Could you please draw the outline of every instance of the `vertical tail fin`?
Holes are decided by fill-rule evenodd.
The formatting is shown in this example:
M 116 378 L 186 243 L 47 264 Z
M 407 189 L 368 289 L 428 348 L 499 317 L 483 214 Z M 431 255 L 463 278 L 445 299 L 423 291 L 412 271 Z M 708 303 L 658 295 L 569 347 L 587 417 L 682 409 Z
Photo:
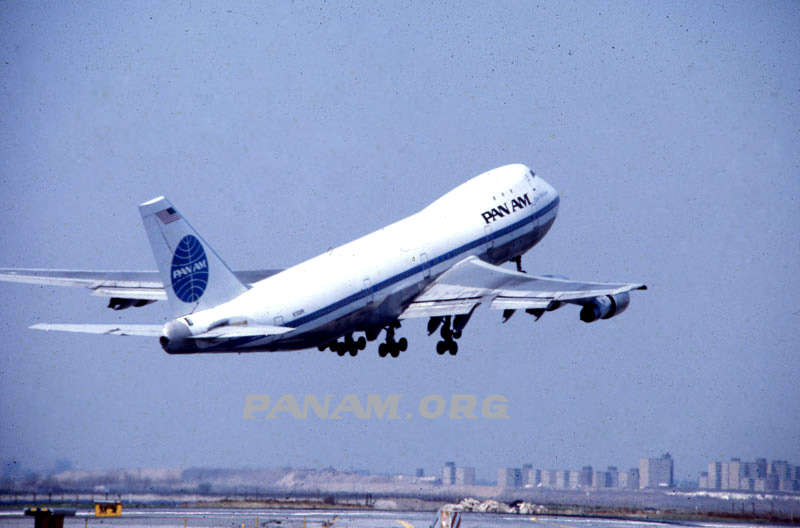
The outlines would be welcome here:
M 228 301 L 245 292 L 247 288 L 239 281 L 233 273 L 216 253 L 171 204 L 165 197 L 159 197 L 139 205 L 142 218 L 165 289 L 173 316 L 179 316 L 210 308 Z

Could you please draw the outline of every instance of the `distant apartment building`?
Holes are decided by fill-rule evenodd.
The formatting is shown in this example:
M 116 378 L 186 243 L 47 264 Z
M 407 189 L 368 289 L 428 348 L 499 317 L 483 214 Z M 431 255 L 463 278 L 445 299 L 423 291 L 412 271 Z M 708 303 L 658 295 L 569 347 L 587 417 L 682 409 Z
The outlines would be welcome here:
M 630 471 L 631 487 L 635 489 L 635 488 L 639 488 L 639 484 L 641 480 L 641 476 L 638 468 L 632 468 Z
M 570 482 L 570 470 L 560 470 L 556 472 L 556 482 L 554 487 L 557 489 L 568 489 Z
M 514 488 L 522 486 L 522 470 L 519 468 L 499 468 L 497 474 L 497 487 L 502 488 Z
M 628 471 L 619 471 L 618 466 L 608 466 L 605 471 L 594 471 L 592 466 L 584 466 L 579 470 L 535 469 L 525 464 L 522 476 L 522 481 L 526 487 L 548 488 L 555 489 L 639 489 L 642 481 L 640 477 L 640 468 L 632 468 Z M 643 459 L 646 463 L 645 470 L 648 478 L 652 480 L 650 487 L 662 487 L 671 486 L 673 482 L 672 458 L 666 455 L 658 459 Z M 520 482 L 514 468 L 499 468 L 498 473 L 498 486 L 506 488 L 518 487 L 511 482 Z
M 729 470 L 729 466 L 726 462 L 721 465 L 721 481 L 722 489 L 728 489 L 728 485 L 730 480 Z
M 475 484 L 475 467 L 456 467 L 455 472 L 455 484 L 463 486 L 471 486 Z
M 592 487 L 594 475 L 592 466 L 583 466 L 579 472 L 578 479 L 578 486 L 585 488 Z
M 556 470 L 550 470 L 544 469 L 540 471 L 541 479 L 539 484 L 543 487 L 555 487 L 556 478 L 555 478 Z
M 446 462 L 443 469 L 442 474 L 442 485 L 455 485 L 455 477 L 456 469 L 455 462 Z
M 510 488 L 514 487 L 514 468 L 499 468 L 497 472 L 497 488 Z
M 620 472 L 618 476 L 619 480 L 619 487 L 623 489 L 639 489 L 639 470 L 635 468 L 631 468 L 628 472 Z
M 722 463 L 718 462 L 710 462 L 707 466 L 707 489 L 722 489 Z
M 620 488 L 620 474 L 616 466 L 609 466 L 606 471 L 598 471 L 594 473 L 594 478 L 592 484 L 594 488 Z
M 755 464 L 757 475 L 753 478 L 766 478 L 768 471 L 768 466 L 766 458 L 760 458 L 756 460 Z M 797 476 L 800 478 L 800 475 Z
M 620 487 L 619 477 L 620 473 L 616 466 L 609 466 L 607 469 L 607 481 L 609 485 L 608 487 L 612 488 L 616 488 Z
M 794 466 L 785 461 L 773 461 L 770 468 L 771 470 L 770 472 L 777 475 L 778 479 L 783 480 L 790 480 L 794 478 Z M 737 458 L 732 460 L 738 460 Z
M 571 489 L 576 489 L 580 486 L 578 486 L 579 476 L 579 472 L 577 471 L 569 471 L 569 477 L 568 488 Z
M 701 472 L 698 477 L 698 486 L 702 489 L 761 491 L 782 491 L 793 492 L 800 491 L 800 466 L 793 465 L 786 461 L 777 460 L 768 465 L 765 458 L 760 458 L 753 462 L 744 462 L 737 458 L 733 458 L 728 462 L 712 462 L 708 463 L 706 472 Z
M 639 488 L 667 487 L 671 488 L 674 484 L 673 474 L 674 470 L 673 460 L 668 452 L 659 458 L 644 458 L 640 459 L 639 468 Z
M 536 469 L 530 468 L 532 469 L 528 469 L 527 474 L 523 474 L 523 479 L 525 483 L 525 486 L 533 487 L 537 487 L 541 486 L 542 482 L 542 469 Z
M 634 468 L 626 472 L 620 472 L 616 466 L 609 466 L 606 471 L 593 471 L 592 466 L 584 466 L 581 470 L 527 469 L 523 474 L 523 480 L 525 486 L 530 487 L 560 489 L 588 489 L 592 488 L 611 489 L 639 489 L 639 469 Z M 510 484 L 514 478 L 513 468 L 501 468 L 498 472 L 498 486 L 507 487 L 514 487 Z
M 740 489 L 740 479 L 744 477 L 742 464 L 740 458 L 733 458 L 728 464 L 728 468 L 727 472 L 728 476 L 728 484 L 727 489 Z
M 523 464 L 521 470 L 522 486 L 526 486 L 530 484 L 529 478 L 529 474 L 532 469 L 532 465 L 530 464 Z
M 610 487 L 608 480 L 608 476 L 607 472 L 603 471 L 595 471 L 593 477 L 592 488 L 606 488 Z

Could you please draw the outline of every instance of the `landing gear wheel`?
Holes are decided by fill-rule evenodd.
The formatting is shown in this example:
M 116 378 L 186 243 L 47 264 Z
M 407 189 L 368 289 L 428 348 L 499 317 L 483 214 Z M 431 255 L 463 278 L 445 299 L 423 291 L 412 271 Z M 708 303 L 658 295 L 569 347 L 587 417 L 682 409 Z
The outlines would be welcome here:
M 436 346 L 436 350 L 439 355 L 443 355 L 447 350 L 447 343 L 444 341 L 439 341 Z
M 379 346 L 379 356 L 383 358 L 384 356 L 385 358 L 388 352 L 388 345 L 382 342 Z
M 358 349 L 356 348 L 352 348 L 348 351 L 351 357 L 355 357 L 358 353 Z
M 357 348 L 359 350 L 364 350 L 366 347 L 367 342 L 366 338 L 362 336 L 361 338 L 360 336 L 356 342 Z
M 399 356 L 400 352 L 395 343 L 395 346 L 392 346 L 390 352 L 391 356 L 394 358 L 400 357 Z
M 462 335 L 462 331 L 460 330 L 455 330 L 457 331 L 453 332 L 452 337 L 455 339 L 460 339 Z
M 408 342 L 406 338 L 402 338 L 398 341 L 397 345 L 399 349 L 399 351 L 404 352 L 407 350 Z
M 450 355 L 454 356 L 456 355 L 458 350 L 458 346 L 456 342 L 452 340 L 449 344 L 449 351 Z
M 337 347 L 336 353 L 337 353 L 339 357 L 343 357 L 346 353 L 347 352 L 344 347 L 339 348 Z

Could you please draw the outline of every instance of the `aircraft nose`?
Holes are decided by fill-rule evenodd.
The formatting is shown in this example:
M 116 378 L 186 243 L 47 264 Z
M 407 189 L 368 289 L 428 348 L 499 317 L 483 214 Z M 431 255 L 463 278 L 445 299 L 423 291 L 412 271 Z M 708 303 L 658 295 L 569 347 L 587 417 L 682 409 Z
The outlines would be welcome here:
M 553 186 L 543 179 L 539 178 L 538 184 L 545 193 L 544 202 L 546 204 L 553 204 L 553 208 L 557 214 L 560 201 L 559 193 L 557 191 Z
M 190 338 L 192 332 L 186 324 L 180 321 L 171 321 L 166 324 L 163 329 L 163 335 L 158 339 L 164 351 L 170 354 L 177 354 L 190 352 L 196 349 L 196 346 Z

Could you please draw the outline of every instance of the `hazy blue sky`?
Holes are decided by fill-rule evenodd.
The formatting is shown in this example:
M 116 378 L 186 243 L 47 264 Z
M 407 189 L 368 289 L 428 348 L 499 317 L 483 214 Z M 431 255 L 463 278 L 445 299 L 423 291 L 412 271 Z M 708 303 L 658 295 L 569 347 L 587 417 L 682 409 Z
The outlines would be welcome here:
M 3 249 L 0 266 L 93 269 L 155 269 L 136 204 L 164 193 L 234 268 L 286 267 L 408 215 L 474 175 L 505 163 L 525 162 L 555 186 L 563 197 L 559 216 L 549 236 L 524 258 L 530 273 L 560 273 L 576 279 L 647 282 L 651 291 L 635 294 L 629 311 L 610 321 L 585 325 L 573 307 L 549 314 L 537 323 L 521 314 L 501 326 L 499 312 L 480 309 L 467 328 L 457 357 L 439 357 L 421 319 L 403 325 L 410 349 L 397 360 L 379 358 L 375 343 L 354 359 L 314 351 L 274 354 L 170 357 L 151 339 L 70 335 L 27 330 L 35 322 L 163 322 L 165 304 L 114 313 L 84 291 L 1 284 L 4 343 L 0 357 L 0 458 L 40 468 L 66 457 L 81 467 L 152 466 L 328 466 L 404 472 L 438 471 L 445 460 L 476 466 L 479 478 L 494 479 L 496 467 L 531 463 L 540 468 L 634 467 L 639 457 L 673 453 L 677 477 L 693 477 L 712 459 L 768 457 L 800 462 L 800 111 L 800 11 L 796 2 L 749 2 L 691 7 L 682 3 L 397 3 L 192 3 L 4 2 L 0 4 L 0 234 Z M 428 394 L 503 394 L 509 399 L 509 420 L 242 420 L 244 397 L 248 394 L 403 394 L 412 405 Z

